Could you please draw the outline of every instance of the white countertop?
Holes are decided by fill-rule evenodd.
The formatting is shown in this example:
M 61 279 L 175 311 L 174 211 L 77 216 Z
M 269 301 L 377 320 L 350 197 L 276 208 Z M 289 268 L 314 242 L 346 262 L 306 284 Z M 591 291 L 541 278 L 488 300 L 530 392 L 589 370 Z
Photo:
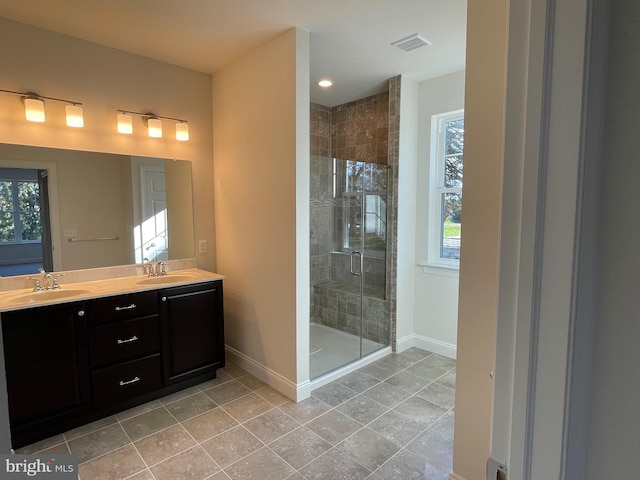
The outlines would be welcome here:
M 172 270 L 168 271 L 166 276 L 150 277 L 141 274 L 68 283 L 64 281 L 64 276 L 59 279 L 60 289 L 52 289 L 35 293 L 32 288 L 23 288 L 0 291 L 0 312 L 57 304 L 143 291 L 156 290 L 169 287 L 188 285 L 223 279 L 224 276 L 195 268 L 184 268 L 186 269 Z

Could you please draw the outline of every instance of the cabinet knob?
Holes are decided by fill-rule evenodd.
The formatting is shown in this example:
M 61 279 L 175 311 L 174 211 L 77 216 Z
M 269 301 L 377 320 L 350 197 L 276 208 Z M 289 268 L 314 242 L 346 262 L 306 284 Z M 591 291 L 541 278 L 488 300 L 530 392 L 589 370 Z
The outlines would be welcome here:
M 167 297 L 165 296 L 164 295 L 161 299 L 162 302 L 166 302 L 167 301 Z
M 85 315 L 85 311 L 83 310 L 79 310 L 77 313 L 77 314 L 79 317 L 83 317 Z

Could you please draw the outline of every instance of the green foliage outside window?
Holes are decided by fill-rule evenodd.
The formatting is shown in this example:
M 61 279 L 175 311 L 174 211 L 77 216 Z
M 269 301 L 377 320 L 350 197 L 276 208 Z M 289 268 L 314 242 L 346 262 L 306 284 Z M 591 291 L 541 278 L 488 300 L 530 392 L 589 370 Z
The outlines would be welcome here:
M 29 181 L 22 181 L 0 180 L 0 243 L 17 243 L 41 240 L 41 213 L 39 186 L 37 182 Z
M 41 240 L 40 203 L 39 185 L 35 182 L 18 182 L 18 194 L 22 239 L 24 241 L 37 241 Z

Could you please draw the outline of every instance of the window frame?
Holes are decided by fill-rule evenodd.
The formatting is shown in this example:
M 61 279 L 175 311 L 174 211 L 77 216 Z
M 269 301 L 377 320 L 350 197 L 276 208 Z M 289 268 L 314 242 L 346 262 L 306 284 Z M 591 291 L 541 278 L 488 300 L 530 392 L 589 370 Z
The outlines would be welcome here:
M 451 270 L 459 270 L 460 259 L 453 259 L 442 257 L 440 248 L 442 243 L 443 231 L 441 219 L 443 206 L 442 195 L 446 193 L 462 193 L 462 187 L 444 187 L 445 156 L 445 127 L 446 123 L 458 120 L 464 120 L 464 108 L 432 115 L 431 120 L 431 133 L 429 167 L 429 198 L 427 244 L 427 266 Z M 463 154 L 463 166 L 464 164 L 464 152 Z

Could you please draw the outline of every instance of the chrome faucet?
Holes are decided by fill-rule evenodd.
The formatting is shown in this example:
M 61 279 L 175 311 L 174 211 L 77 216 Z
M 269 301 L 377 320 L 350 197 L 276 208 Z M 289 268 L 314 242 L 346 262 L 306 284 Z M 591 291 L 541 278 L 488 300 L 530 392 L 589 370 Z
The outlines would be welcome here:
M 49 289 L 49 282 L 51 277 L 50 274 L 45 271 L 44 268 L 40 267 L 37 272 L 43 276 L 41 278 L 35 277 L 30 277 L 31 280 L 35 280 L 35 284 L 33 290 L 35 292 L 43 291 Z
M 51 289 L 60 289 L 61 287 L 61 285 L 59 283 L 59 277 L 65 275 L 64 273 L 60 273 L 62 274 L 54 275 L 52 279 L 52 284 Z
M 167 268 L 167 263 L 163 261 L 157 263 L 156 268 L 156 276 L 165 276 L 167 275 L 166 266 Z
M 142 266 L 143 266 L 145 274 L 149 277 L 151 277 L 155 276 L 155 272 L 153 264 L 151 263 L 149 259 L 145 257 L 143 260 Z
M 38 270 L 38 273 L 42 275 L 42 278 L 30 277 L 30 279 L 35 280 L 35 284 L 33 290 L 35 292 L 44 291 L 52 289 L 60 289 L 61 287 L 58 280 L 58 276 L 64 276 L 64 274 L 60 274 L 54 275 L 51 273 L 45 271 L 41 266 Z
M 167 265 L 165 261 L 158 262 L 154 265 L 146 256 L 143 260 L 143 267 L 146 275 L 149 277 L 163 276 L 167 275 L 166 269 Z
M 46 272 L 43 274 L 42 287 L 43 290 L 47 290 L 51 289 L 51 280 L 52 278 L 51 273 Z
M 45 290 L 44 289 L 41 284 L 40 279 L 36 277 L 29 277 L 30 280 L 35 280 L 35 284 L 33 290 L 33 292 L 37 292 Z

